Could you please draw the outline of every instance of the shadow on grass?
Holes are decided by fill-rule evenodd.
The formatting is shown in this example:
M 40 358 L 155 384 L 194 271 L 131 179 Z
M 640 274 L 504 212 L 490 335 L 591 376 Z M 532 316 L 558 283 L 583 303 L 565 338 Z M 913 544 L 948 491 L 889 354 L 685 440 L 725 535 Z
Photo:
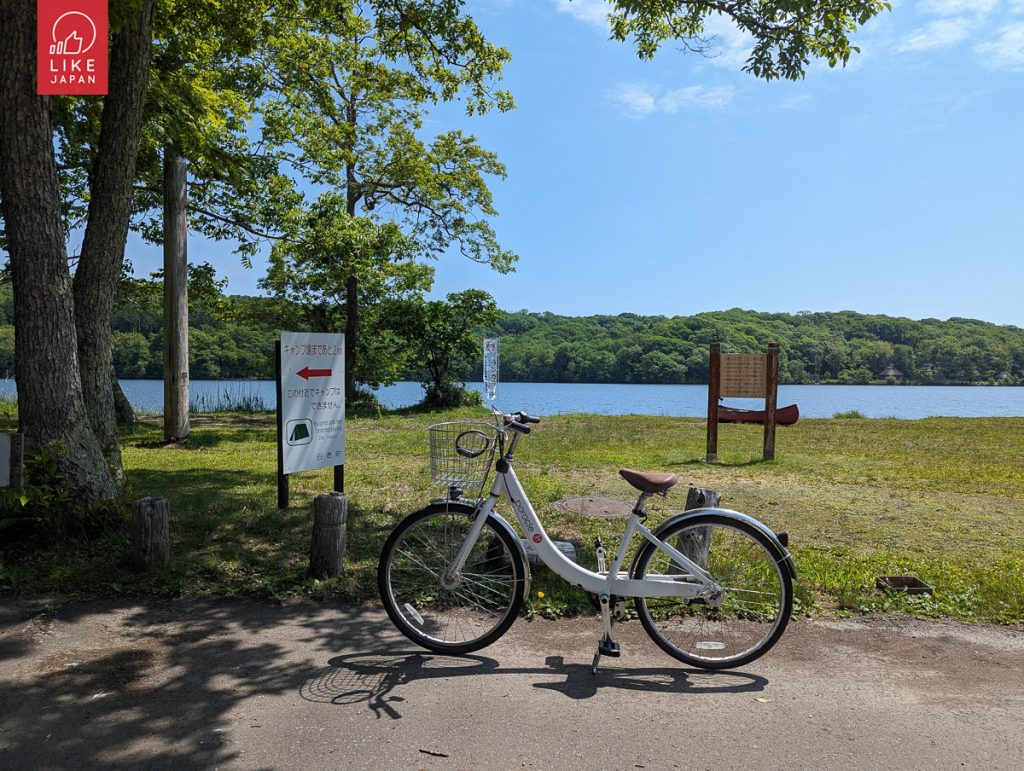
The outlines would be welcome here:
M 206 427 L 192 430 L 187 438 L 179 441 L 168 442 L 162 439 L 153 439 L 138 437 L 137 441 L 132 437 L 126 437 L 124 444 L 142 449 L 166 449 L 170 451 L 178 450 L 185 451 L 212 448 L 225 444 L 257 444 L 275 441 L 275 428 L 272 423 L 269 427 L 251 428 L 226 427 L 219 429 L 215 427 Z
M 669 464 L 670 467 L 675 466 L 681 467 L 704 466 L 717 466 L 725 468 L 737 468 L 775 463 L 774 460 L 759 458 L 755 458 L 745 461 L 733 461 L 735 462 L 717 461 L 709 462 L 703 459 L 694 459 L 683 461 L 673 464 Z
M 172 518 L 175 514 L 175 509 L 202 511 L 208 509 L 216 509 L 228 513 L 245 505 L 260 504 L 273 499 L 273 480 L 262 474 L 241 470 L 181 468 L 171 470 L 135 468 L 127 472 L 132 491 L 144 491 L 147 496 L 167 498 L 172 507 Z

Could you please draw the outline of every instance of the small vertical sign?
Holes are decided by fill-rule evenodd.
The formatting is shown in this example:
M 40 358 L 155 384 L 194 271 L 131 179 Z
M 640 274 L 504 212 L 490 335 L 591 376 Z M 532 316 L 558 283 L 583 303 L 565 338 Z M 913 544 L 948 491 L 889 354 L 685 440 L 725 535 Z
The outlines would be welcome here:
M 108 89 L 108 0 L 37 0 L 37 93 L 41 95 L 105 95 Z
M 496 398 L 496 395 L 499 373 L 498 339 L 484 339 L 483 377 L 486 399 L 493 402 Z

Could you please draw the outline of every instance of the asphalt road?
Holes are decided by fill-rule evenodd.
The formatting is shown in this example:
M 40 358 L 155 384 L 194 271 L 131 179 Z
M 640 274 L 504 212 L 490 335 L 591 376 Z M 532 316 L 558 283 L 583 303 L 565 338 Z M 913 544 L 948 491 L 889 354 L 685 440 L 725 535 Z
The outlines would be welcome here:
M 381 609 L 223 602 L 153 604 L 87 603 L 47 610 L 43 604 L 0 599 L 0 769 L 94 767 L 359 768 L 809 768 L 1021 768 L 1024 764 L 1024 630 L 888 620 L 793 623 L 774 651 L 740 671 L 712 673 L 682 668 L 648 641 L 637 622 L 618 627 L 624 655 L 593 676 L 588 669 L 600 627 L 596 619 L 518 622 L 504 639 L 475 655 L 448 659 L 417 650 L 394 631 Z

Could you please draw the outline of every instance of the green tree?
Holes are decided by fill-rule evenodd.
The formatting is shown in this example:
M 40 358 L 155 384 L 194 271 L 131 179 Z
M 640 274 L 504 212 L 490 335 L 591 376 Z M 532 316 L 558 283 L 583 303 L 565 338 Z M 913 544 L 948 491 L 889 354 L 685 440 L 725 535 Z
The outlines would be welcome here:
M 298 222 L 299 239 L 279 242 L 271 252 L 268 274 L 260 283 L 264 288 L 301 309 L 305 327 L 312 331 L 347 331 L 351 297 L 349 279 L 356 276 L 356 301 L 362 310 L 363 324 L 374 330 L 373 334 L 346 337 L 346 349 L 355 348 L 355 355 L 345 357 L 352 362 L 353 371 L 346 366 L 346 382 L 375 386 L 393 381 L 401 371 L 400 342 L 380 320 L 383 303 L 406 298 L 430 287 L 434 269 L 417 261 L 417 244 L 394 223 L 379 223 L 369 218 L 349 215 L 346 197 L 328 193 L 322 196 Z M 356 393 L 354 384 L 347 397 L 353 399 Z
M 134 378 L 140 378 L 145 377 L 150 361 L 150 353 L 149 342 L 144 335 L 138 332 L 113 332 L 112 337 L 112 357 L 115 371 L 119 377 Z
M 421 298 L 405 302 L 401 306 L 397 321 L 410 349 L 410 363 L 422 371 L 422 384 L 425 390 L 424 404 L 431 407 L 448 407 L 460 405 L 465 398 L 464 390 L 455 382 L 455 374 L 466 360 L 480 356 L 482 343 L 481 328 L 493 323 L 497 317 L 497 311 L 493 298 L 481 290 L 467 290 L 447 295 L 446 301 L 426 301 Z
M 471 137 L 459 131 L 445 132 L 428 141 L 420 137 L 429 106 L 462 97 L 469 115 L 513 108 L 510 95 L 493 87 L 509 57 L 508 52 L 487 42 L 459 0 L 400 2 L 377 0 L 357 4 L 340 0 L 317 3 L 294 1 L 277 5 L 277 31 L 262 45 L 260 59 L 273 81 L 275 94 L 263 104 L 264 139 L 273 146 L 288 149 L 285 160 L 312 184 L 338 190 L 349 228 L 361 219 L 399 225 L 421 257 L 435 257 L 456 246 L 464 255 L 503 271 L 510 270 L 516 256 L 500 247 L 488 219 L 496 214 L 486 180 L 490 176 L 504 177 L 505 167 Z M 361 283 L 369 277 L 355 268 L 379 262 L 379 255 L 360 256 L 350 250 L 359 244 L 350 238 L 347 251 L 334 256 L 343 271 L 346 347 L 346 392 L 351 399 L 355 394 L 357 372 L 364 371 L 355 359 L 367 349 L 361 342 Z M 278 274 L 297 250 L 282 247 L 276 254 Z M 309 243 L 321 236 L 298 233 L 296 240 Z
M 652 58 L 664 42 L 670 41 L 698 54 L 707 52 L 711 44 L 706 32 L 707 20 L 713 15 L 727 16 L 740 30 L 752 36 L 752 50 L 743 69 L 766 80 L 802 78 L 812 58 L 825 60 L 830 66 L 845 65 L 858 49 L 849 39 L 856 29 L 884 10 L 891 10 L 891 3 L 880 0 L 700 0 L 610 0 L 613 7 L 610 17 L 612 35 L 616 40 L 633 42 L 640 58 Z

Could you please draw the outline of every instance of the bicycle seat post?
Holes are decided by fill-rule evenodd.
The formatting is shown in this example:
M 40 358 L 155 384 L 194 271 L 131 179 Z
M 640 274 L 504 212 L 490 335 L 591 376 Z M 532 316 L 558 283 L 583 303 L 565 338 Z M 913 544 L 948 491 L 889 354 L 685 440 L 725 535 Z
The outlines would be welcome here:
M 636 503 L 632 511 L 632 513 L 638 516 L 642 521 L 647 516 L 644 505 L 646 500 L 650 495 L 647 493 L 641 493 L 638 498 Z

